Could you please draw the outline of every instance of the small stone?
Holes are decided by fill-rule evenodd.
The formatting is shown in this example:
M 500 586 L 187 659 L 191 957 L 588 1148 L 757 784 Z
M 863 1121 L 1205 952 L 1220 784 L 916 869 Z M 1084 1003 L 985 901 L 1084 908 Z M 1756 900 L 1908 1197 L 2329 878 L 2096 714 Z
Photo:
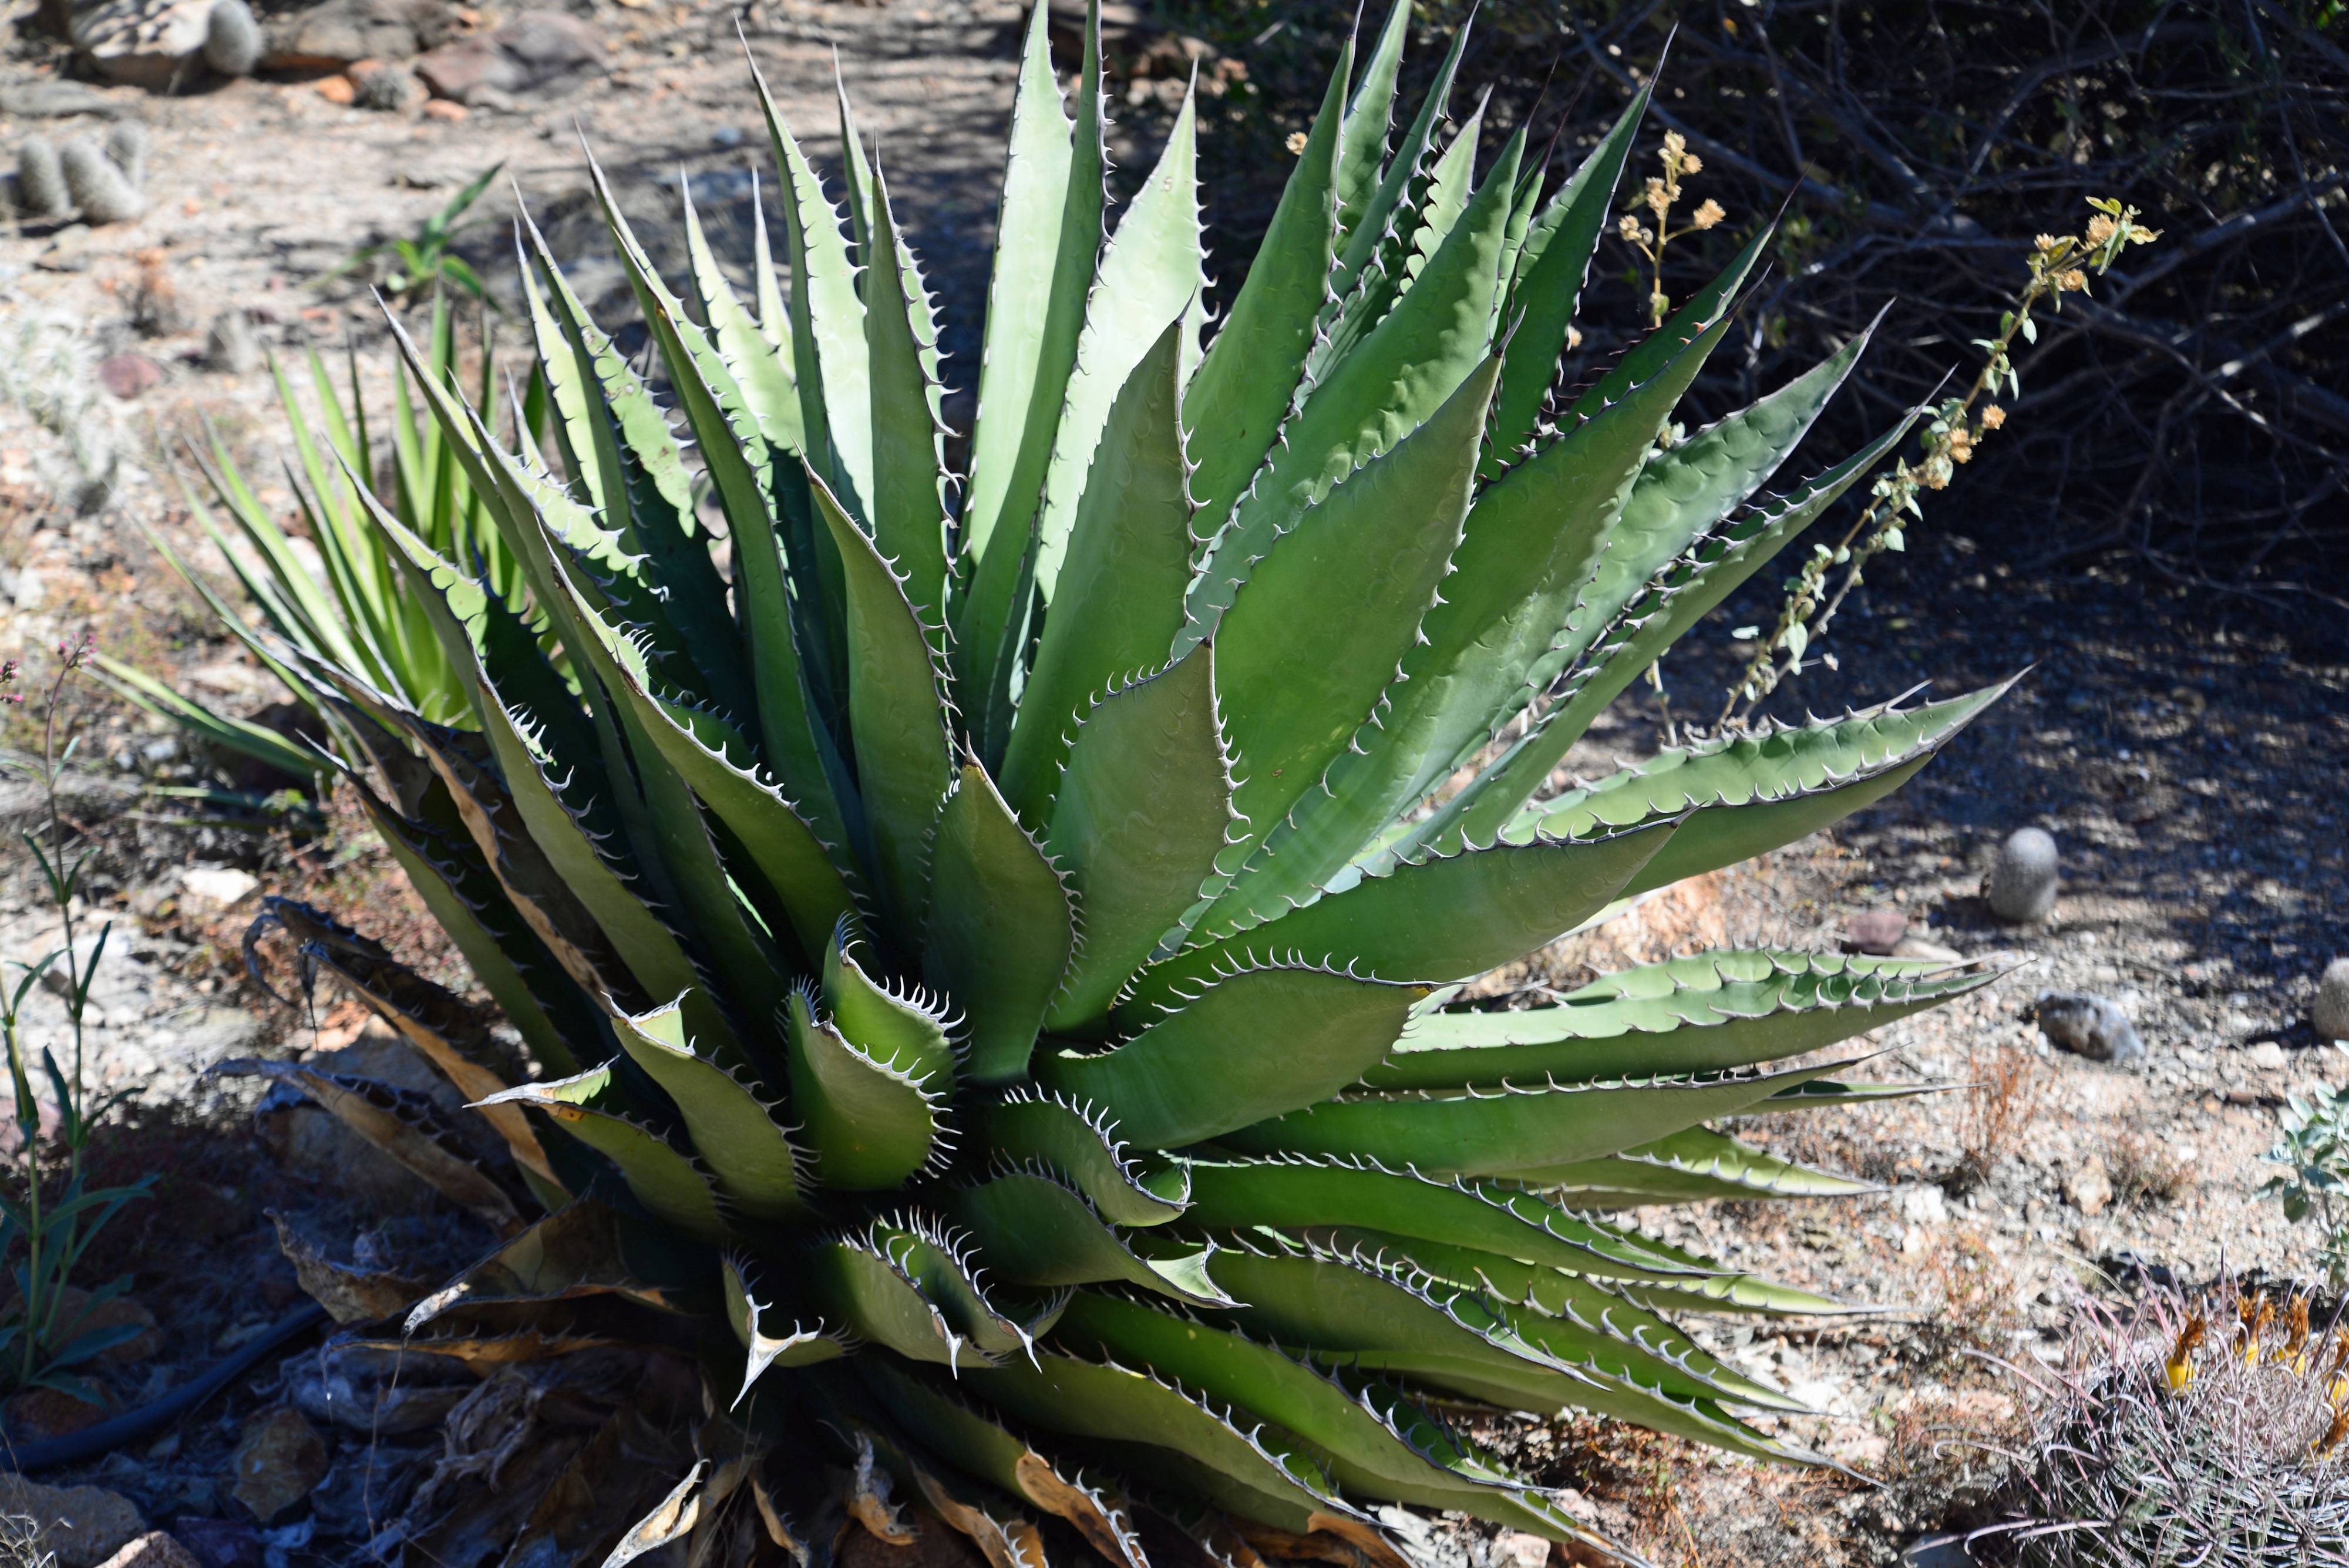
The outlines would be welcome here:
M 344 107 L 353 106 L 357 99 L 357 88 L 348 75 L 337 74 L 318 78 L 312 84 L 313 89 L 326 101 Z
M 232 1496 L 265 1527 L 299 1505 L 326 1475 L 329 1462 L 326 1442 L 298 1410 L 289 1406 L 280 1406 L 249 1418 L 232 1460 L 233 1481 Z
M 133 1502 L 118 1493 L 92 1486 L 57 1487 L 43 1485 L 14 1473 L 0 1473 L 0 1513 L 30 1518 L 40 1531 L 42 1550 L 55 1553 L 58 1568 L 97 1568 L 146 1532 L 146 1524 Z
M 106 390 L 116 399 L 129 400 L 161 382 L 161 368 L 144 355 L 126 352 L 114 355 L 101 361 L 97 369 L 98 379 Z
M 2271 1040 L 2261 1042 L 2251 1047 L 2245 1055 L 2246 1062 L 2252 1068 L 2262 1071 L 2276 1071 L 2284 1068 L 2287 1060 L 2286 1054 L 2280 1043 Z
M 57 1388 L 35 1387 L 10 1397 L 5 1405 L 8 1435 L 16 1442 L 35 1442 L 66 1436 L 86 1429 L 113 1414 L 104 1404 L 92 1404 Z
M 1846 951 L 1878 956 L 1891 956 L 1908 931 L 1908 917 L 1896 910 L 1868 910 L 1853 915 L 1847 922 L 1840 940 Z
M 1953 964 L 1965 962 L 1964 955 L 1953 949 L 1912 933 L 1902 937 L 1893 949 L 1891 956 L 1902 959 L 1925 961 L 1938 963 Z
M 449 123 L 462 122 L 470 113 L 464 105 L 445 99 L 434 99 L 425 104 L 422 112 L 425 118 Z
M 1994 915 L 2010 923 L 2029 923 L 2043 919 L 2054 909 L 2058 884 L 2058 858 L 2055 842 L 2044 829 L 2025 826 L 2007 838 L 1984 882 L 1984 894 Z
M 2100 1157 L 2091 1157 L 2087 1162 L 2066 1179 L 2064 1185 L 2064 1197 L 2085 1217 L 2093 1218 L 2101 1213 L 2114 1196 L 2109 1176 Z
M 171 1534 L 195 1557 L 202 1568 L 264 1568 L 264 1552 L 254 1526 L 245 1521 L 183 1514 L 172 1521 Z
M 197 1558 L 170 1534 L 158 1530 L 138 1537 L 105 1561 L 100 1568 L 202 1568 Z
M 2044 990 L 2034 1001 L 2030 1013 L 2048 1040 L 2061 1048 L 2089 1058 L 2118 1064 L 2140 1059 L 2146 1054 L 2146 1048 L 2125 1012 L 2112 1000 L 2090 993 L 2068 993 Z
M 212 0 L 79 0 L 71 5 L 67 33 L 77 49 L 109 80 L 152 88 L 168 88 L 205 43 Z
M 1928 1183 L 1899 1189 L 1896 1197 L 1902 1218 L 1916 1225 L 1934 1225 L 1945 1222 L 1948 1217 L 1946 1194 L 1940 1187 Z
M 437 98 L 466 104 L 493 104 L 504 99 L 549 88 L 559 90 L 604 67 L 605 47 L 594 28 L 580 19 L 559 12 L 524 9 L 491 32 L 441 46 L 418 60 L 416 70 Z
M 2316 999 L 2310 1011 L 2310 1022 L 2319 1039 L 2328 1041 L 2349 1040 L 2349 957 L 2336 959 L 2328 964 L 2321 977 Z
M 1492 1542 L 1490 1560 L 1491 1568 L 1543 1568 L 1549 1559 L 1550 1542 L 1546 1539 L 1526 1532 L 1503 1531 Z
M 257 889 L 260 880 L 252 874 L 236 867 L 206 867 L 187 868 L 181 874 L 181 885 L 187 898 L 200 906 L 223 911 L 233 907 Z

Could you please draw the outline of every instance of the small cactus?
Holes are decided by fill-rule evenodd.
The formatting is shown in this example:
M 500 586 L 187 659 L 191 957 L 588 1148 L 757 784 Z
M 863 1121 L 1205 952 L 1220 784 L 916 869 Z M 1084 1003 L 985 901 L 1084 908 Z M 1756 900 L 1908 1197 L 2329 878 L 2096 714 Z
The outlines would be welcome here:
M 145 163 L 151 141 L 145 124 L 136 120 L 123 120 L 115 125 L 107 138 L 105 149 L 108 159 L 117 166 L 134 191 L 141 190 L 145 182 Z
M 1985 895 L 1994 916 L 2010 923 L 2028 923 L 2044 919 L 2054 909 L 2058 883 L 2057 845 L 2048 833 L 2033 826 L 2017 830 L 2004 842 L 1985 882 Z
M 2349 957 L 2335 959 L 2327 965 L 2320 979 L 2317 995 L 2310 1012 L 2310 1021 L 2317 1036 L 2322 1040 L 2349 1040 Z
M 263 36 L 251 9 L 241 0 L 217 0 L 209 16 L 202 57 L 213 71 L 225 78 L 250 77 L 258 64 L 263 49 Z
M 60 158 L 66 186 L 84 220 L 93 225 L 133 221 L 144 213 L 145 199 L 126 176 L 92 140 L 78 138 L 64 146 Z
M 26 216 L 39 218 L 65 216 L 72 207 L 56 147 L 41 137 L 27 137 L 18 150 L 17 200 L 20 210 Z
M 232 306 L 218 313 L 208 329 L 203 358 L 212 369 L 233 374 L 245 374 L 258 366 L 262 355 L 249 317 L 243 309 Z

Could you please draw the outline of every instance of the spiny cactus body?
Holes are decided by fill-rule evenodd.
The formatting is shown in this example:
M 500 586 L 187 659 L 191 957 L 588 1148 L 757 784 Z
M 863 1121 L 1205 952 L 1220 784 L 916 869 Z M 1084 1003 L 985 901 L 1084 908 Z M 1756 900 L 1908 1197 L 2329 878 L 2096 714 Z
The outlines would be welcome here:
M 19 148 L 17 172 L 17 199 L 20 209 L 26 216 L 37 218 L 63 217 L 71 212 L 74 200 L 67 186 L 58 152 L 54 145 L 42 137 L 33 136 L 26 139 Z
M 2044 919 L 2054 909 L 2058 888 L 2059 870 L 2057 846 L 2050 834 L 2036 826 L 2019 829 L 2003 843 L 1985 882 L 1985 897 L 1994 915 L 2010 923 L 2029 923 Z
M 123 172 L 94 141 L 79 138 L 66 144 L 60 155 L 64 179 L 74 205 L 85 221 L 94 225 L 129 222 L 142 215 L 147 207 L 143 197 Z
M 254 15 L 243 0 L 217 0 L 208 18 L 203 57 L 212 69 L 223 77 L 237 78 L 250 76 L 258 65 L 263 48 L 263 35 Z
M 133 191 L 142 191 L 145 184 L 146 162 L 151 144 L 150 133 L 141 121 L 127 119 L 117 123 L 109 132 L 105 144 L 106 156 L 119 171 Z
M 2320 1040 L 2349 1040 L 2349 957 L 2333 959 L 2321 974 L 2316 998 L 2311 1009 L 2310 1020 L 2314 1032 Z

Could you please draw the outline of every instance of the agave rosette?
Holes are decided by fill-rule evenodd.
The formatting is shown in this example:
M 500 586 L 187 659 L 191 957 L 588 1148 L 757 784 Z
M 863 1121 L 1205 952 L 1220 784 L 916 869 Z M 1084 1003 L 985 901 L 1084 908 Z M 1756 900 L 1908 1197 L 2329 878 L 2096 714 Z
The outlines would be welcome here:
M 1839 1305 L 1664 1243 L 1620 1215 L 1640 1204 L 1856 1190 L 1712 1128 L 1722 1118 L 1837 1105 L 1883 1092 L 1795 1059 L 1984 983 L 1981 969 L 1777 951 L 1713 952 L 1614 975 L 1546 1005 L 1488 1012 L 1455 992 L 1629 898 L 1805 836 L 1896 787 L 1997 694 L 1876 710 L 1699 744 L 1545 795 L 1572 741 L 1679 635 L 1885 458 L 1905 426 L 1780 495 L 1761 493 L 1858 356 L 1858 341 L 1744 410 L 1661 441 L 1766 236 L 1583 390 L 1557 391 L 1560 355 L 1643 103 L 1553 190 L 1516 132 L 1485 157 L 1477 117 L 1439 135 L 1462 39 L 1390 146 L 1405 4 L 1358 58 L 1349 44 L 1246 282 L 1210 329 L 1188 103 L 1141 192 L 1106 225 L 1102 70 L 1091 23 L 1071 117 L 1037 12 L 1023 50 L 965 487 L 945 471 L 934 312 L 880 169 L 843 112 L 845 217 L 770 102 L 786 252 L 737 292 L 686 205 L 689 275 L 674 292 L 595 180 L 667 387 L 656 391 L 587 316 L 533 230 L 521 251 L 557 462 L 512 449 L 403 342 L 440 436 L 519 572 L 480 578 L 377 506 L 369 517 L 468 694 L 471 713 L 443 724 L 331 658 L 287 657 L 337 721 L 365 805 L 543 1075 L 492 1070 L 331 930 L 312 942 L 450 1060 L 552 1217 L 417 1313 L 422 1345 L 551 1311 L 530 1333 L 592 1335 L 599 1293 L 690 1328 L 740 1421 L 848 1435 L 1008 1566 L 1062 1521 L 1102 1553 L 1141 1564 L 1147 1516 L 1256 1543 L 1331 1537 L 1381 1558 L 1380 1505 L 1451 1509 L 1568 1542 L 1586 1527 L 1451 1428 L 1436 1408 L 1587 1409 L 1764 1459 L 1804 1457 L 1754 1420 L 1794 1402 L 1704 1351 L 1663 1312 L 1821 1313 Z M 618 1238 L 636 1283 L 545 1263 L 586 1232 Z

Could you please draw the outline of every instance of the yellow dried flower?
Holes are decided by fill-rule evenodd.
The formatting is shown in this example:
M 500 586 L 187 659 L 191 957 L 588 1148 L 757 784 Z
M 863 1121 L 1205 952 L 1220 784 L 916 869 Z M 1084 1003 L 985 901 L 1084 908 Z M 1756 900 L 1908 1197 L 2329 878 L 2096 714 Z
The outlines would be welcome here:
M 1661 216 L 1671 205 L 1671 196 L 1662 179 L 1650 176 L 1645 182 L 1643 201 L 1650 209 Z
M 2000 406 L 1993 404 L 1986 407 L 1981 416 L 1980 423 L 1985 431 L 1994 431 L 2002 427 L 2006 417 L 2005 410 Z
M 2172 1393 L 2182 1391 L 2194 1376 L 2191 1355 L 2205 1335 L 2208 1322 L 2198 1313 L 2189 1321 L 2176 1341 L 2166 1363 L 2165 1371 L 2168 1385 Z
M 1669 160 L 1676 160 L 1684 153 L 1686 145 L 1684 135 L 1677 131 L 1667 131 L 1663 139 L 1663 155 Z
M 2089 285 L 2085 272 L 2079 268 L 2071 268 L 2061 274 L 2057 279 L 2058 287 L 2063 291 L 2071 292 L 2085 291 Z
M 2044 233 L 2035 236 L 2033 243 L 2034 250 L 2044 254 L 2055 250 L 2063 242 L 2052 235 Z
M 1286 140 L 1287 151 L 1293 156 L 1301 154 L 1308 143 L 1308 135 L 1302 130 L 1292 132 Z
M 2111 217 L 2101 213 L 2091 219 L 2086 231 L 2086 239 L 2091 245 L 2101 245 L 2109 240 L 2116 232 L 2116 226 Z
M 1640 243 L 1643 231 L 1636 216 L 1627 213 L 1619 220 L 1618 235 L 1627 243 Z
M 2344 1436 L 2349 1436 L 2349 1407 L 2335 1412 L 2325 1435 L 2311 1447 L 2313 1454 L 2319 1457 L 2328 1454 L 2340 1444 Z
M 1971 433 L 1961 426 L 1950 431 L 1948 439 L 1948 448 L 1950 456 L 1954 462 L 1962 463 L 1969 462 L 1973 452 Z
M 1681 161 L 1681 171 L 1683 174 L 1693 175 L 1702 171 L 1703 165 L 1700 157 L 1692 153 L 1682 154 Z
M 1692 216 L 1692 224 L 1697 230 L 1707 230 L 1720 223 L 1726 216 L 1725 210 L 1714 200 L 1707 198 Z

